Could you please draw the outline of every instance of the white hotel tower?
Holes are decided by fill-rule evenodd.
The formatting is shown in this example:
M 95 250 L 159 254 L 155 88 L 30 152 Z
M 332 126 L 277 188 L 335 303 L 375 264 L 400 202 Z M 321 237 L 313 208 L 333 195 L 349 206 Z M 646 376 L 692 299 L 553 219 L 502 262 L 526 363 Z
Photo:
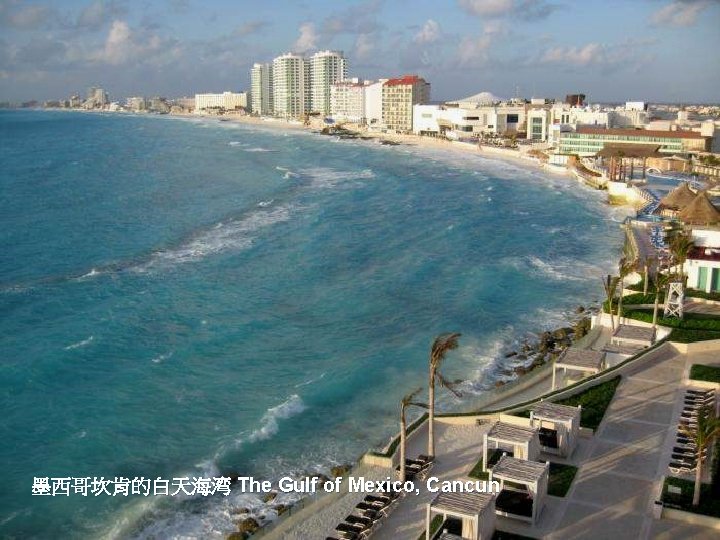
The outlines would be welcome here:
M 347 63 L 342 51 L 331 51 L 327 50 L 317 52 L 309 59 L 310 71 L 311 95 L 311 111 L 326 115 L 330 115 L 331 105 L 331 87 L 336 82 L 346 79 L 347 73 Z
M 251 109 L 253 113 L 260 115 L 269 115 L 273 113 L 273 94 L 272 65 L 268 63 L 255 63 L 252 68 L 251 73 Z
M 275 58 L 272 65 L 272 78 L 273 112 L 276 116 L 285 117 L 300 117 L 310 110 L 309 74 L 308 61 L 300 55 L 288 53 Z

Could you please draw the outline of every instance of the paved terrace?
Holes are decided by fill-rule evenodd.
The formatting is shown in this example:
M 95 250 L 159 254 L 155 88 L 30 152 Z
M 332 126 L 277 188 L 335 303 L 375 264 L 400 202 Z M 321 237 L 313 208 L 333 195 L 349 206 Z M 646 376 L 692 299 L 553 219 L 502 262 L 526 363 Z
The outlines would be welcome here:
M 502 517 L 497 518 L 497 528 L 537 538 L 560 540 L 596 538 L 656 540 L 717 539 L 717 530 L 666 520 L 653 520 L 652 509 L 662 476 L 666 474 L 685 387 L 681 382 L 692 363 L 720 365 L 718 352 L 692 354 L 691 358 L 666 345 L 651 354 L 651 359 L 624 372 L 622 380 L 598 430 L 593 437 L 581 437 L 573 455 L 569 460 L 542 454 L 540 458 L 580 467 L 566 498 L 547 496 L 545 507 L 536 526 Z M 483 434 L 493 425 L 452 425 L 438 421 L 436 428 L 437 462 L 429 474 L 442 480 L 464 479 L 482 454 Z M 263 538 L 301 539 L 334 536 L 334 526 L 342 520 L 363 497 L 360 493 L 345 495 L 327 504 L 311 505 Z M 371 537 L 375 540 L 416 539 L 425 528 L 425 506 L 435 495 L 426 491 L 424 482 L 418 481 L 419 495 L 407 495 Z M 407 456 L 413 457 L 426 452 L 427 431 L 425 423 L 409 441 Z M 388 469 L 363 467 L 353 475 L 364 474 L 368 477 L 383 478 L 392 473 Z
M 667 347 L 651 360 L 625 373 L 602 423 L 594 437 L 582 439 L 569 462 L 552 456 L 551 461 L 572 463 L 580 468 L 566 498 L 547 496 L 547 503 L 536 527 L 503 517 L 497 519 L 497 528 L 537 538 L 560 540 L 602 538 L 637 540 L 717 539 L 717 530 L 666 520 L 655 520 L 652 516 L 653 504 L 669 460 L 685 387 L 680 381 L 692 363 L 720 364 L 717 353 L 692 354 L 692 359 Z M 415 539 L 424 529 L 424 504 L 431 499 L 428 493 L 423 493 L 418 497 L 408 496 L 372 538 L 380 540 Z M 465 458 L 457 462 L 457 467 L 444 466 L 440 471 L 443 478 L 455 470 L 454 478 L 466 475 L 479 455 L 480 448 L 466 447 L 455 450 Z M 456 458 L 439 453 L 441 463 Z

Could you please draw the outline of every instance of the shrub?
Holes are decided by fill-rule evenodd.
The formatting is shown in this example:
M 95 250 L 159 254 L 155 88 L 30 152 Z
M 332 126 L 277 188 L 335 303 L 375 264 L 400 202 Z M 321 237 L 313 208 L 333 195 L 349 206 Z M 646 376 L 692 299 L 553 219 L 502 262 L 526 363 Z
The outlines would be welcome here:
M 716 366 L 711 366 L 699 364 L 695 364 L 691 367 L 689 379 L 718 383 L 720 383 L 720 367 Z

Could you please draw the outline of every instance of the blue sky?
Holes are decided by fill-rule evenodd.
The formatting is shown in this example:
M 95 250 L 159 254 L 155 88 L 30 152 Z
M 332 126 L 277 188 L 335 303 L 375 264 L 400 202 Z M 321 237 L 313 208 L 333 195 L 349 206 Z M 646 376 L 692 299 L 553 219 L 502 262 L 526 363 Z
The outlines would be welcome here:
M 115 100 L 131 95 L 182 96 L 197 92 L 246 89 L 249 84 L 249 69 L 254 61 L 267 61 L 285 51 L 309 52 L 327 48 L 345 50 L 351 76 L 374 78 L 417 72 L 431 82 L 433 100 L 454 99 L 486 90 L 502 97 L 521 96 L 561 97 L 568 93 L 585 92 L 592 101 L 639 100 L 681 102 L 720 102 L 720 0 L 282 0 L 157 0 L 94 0 L 38 1 L 0 0 L 0 100 L 64 98 L 91 85 L 103 85 Z

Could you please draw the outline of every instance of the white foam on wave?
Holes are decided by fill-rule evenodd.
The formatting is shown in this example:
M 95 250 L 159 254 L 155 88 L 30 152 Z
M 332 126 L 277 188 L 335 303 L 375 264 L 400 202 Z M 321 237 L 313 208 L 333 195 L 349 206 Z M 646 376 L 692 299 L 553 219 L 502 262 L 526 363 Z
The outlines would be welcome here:
M 296 384 L 295 387 L 296 388 L 302 387 L 319 381 L 325 377 L 326 373 L 327 372 L 322 372 L 318 377 L 314 378 L 312 378 L 304 382 Z
M 71 279 L 74 281 L 83 281 L 94 278 L 104 273 L 103 272 L 103 271 L 93 267 L 90 271 L 80 276 Z
M 87 338 L 83 340 L 69 345 L 65 347 L 64 346 L 64 350 L 73 350 L 79 348 L 84 347 L 90 344 L 94 340 L 94 336 L 92 335 Z
M 239 141 L 230 141 L 228 144 L 228 145 L 233 147 L 238 146 L 245 146 L 245 144 Z
M 370 169 L 364 169 L 357 171 L 346 171 L 322 167 L 316 167 L 300 170 L 302 175 L 311 178 L 311 187 L 321 189 L 335 188 L 341 184 L 351 181 L 359 180 L 372 179 L 377 175 Z
M 256 206 L 264 208 L 270 206 L 274 201 L 274 199 L 270 199 L 265 201 L 260 201 Z
M 154 363 L 160 363 L 172 357 L 174 353 L 174 351 L 169 351 L 169 352 L 162 354 L 153 357 L 151 361 Z
M 283 205 L 270 210 L 257 210 L 242 219 L 235 219 L 219 223 L 209 230 L 203 232 L 176 248 L 156 252 L 148 263 L 135 268 L 135 270 L 142 271 L 169 264 L 177 264 L 197 261 L 211 255 L 227 251 L 238 251 L 249 248 L 253 244 L 254 233 L 278 223 L 285 222 L 289 220 L 297 208 L 291 205 Z
M 247 148 L 243 149 L 243 151 L 252 153 L 265 152 L 274 152 L 275 150 L 259 147 L 254 147 L 252 148 Z
M 501 262 L 508 265 L 520 271 L 530 271 L 530 273 L 537 274 L 555 281 L 584 281 L 596 276 L 600 276 L 602 272 L 598 266 L 574 259 L 564 257 L 556 258 L 552 262 L 548 262 L 535 255 L 515 257 L 504 258 Z
M 301 413 L 307 408 L 298 394 L 294 394 L 285 401 L 279 405 L 269 408 L 263 416 L 261 420 L 261 426 L 250 434 L 247 438 L 247 442 L 255 442 L 269 439 L 279 431 L 278 421 L 282 419 L 286 419 Z

